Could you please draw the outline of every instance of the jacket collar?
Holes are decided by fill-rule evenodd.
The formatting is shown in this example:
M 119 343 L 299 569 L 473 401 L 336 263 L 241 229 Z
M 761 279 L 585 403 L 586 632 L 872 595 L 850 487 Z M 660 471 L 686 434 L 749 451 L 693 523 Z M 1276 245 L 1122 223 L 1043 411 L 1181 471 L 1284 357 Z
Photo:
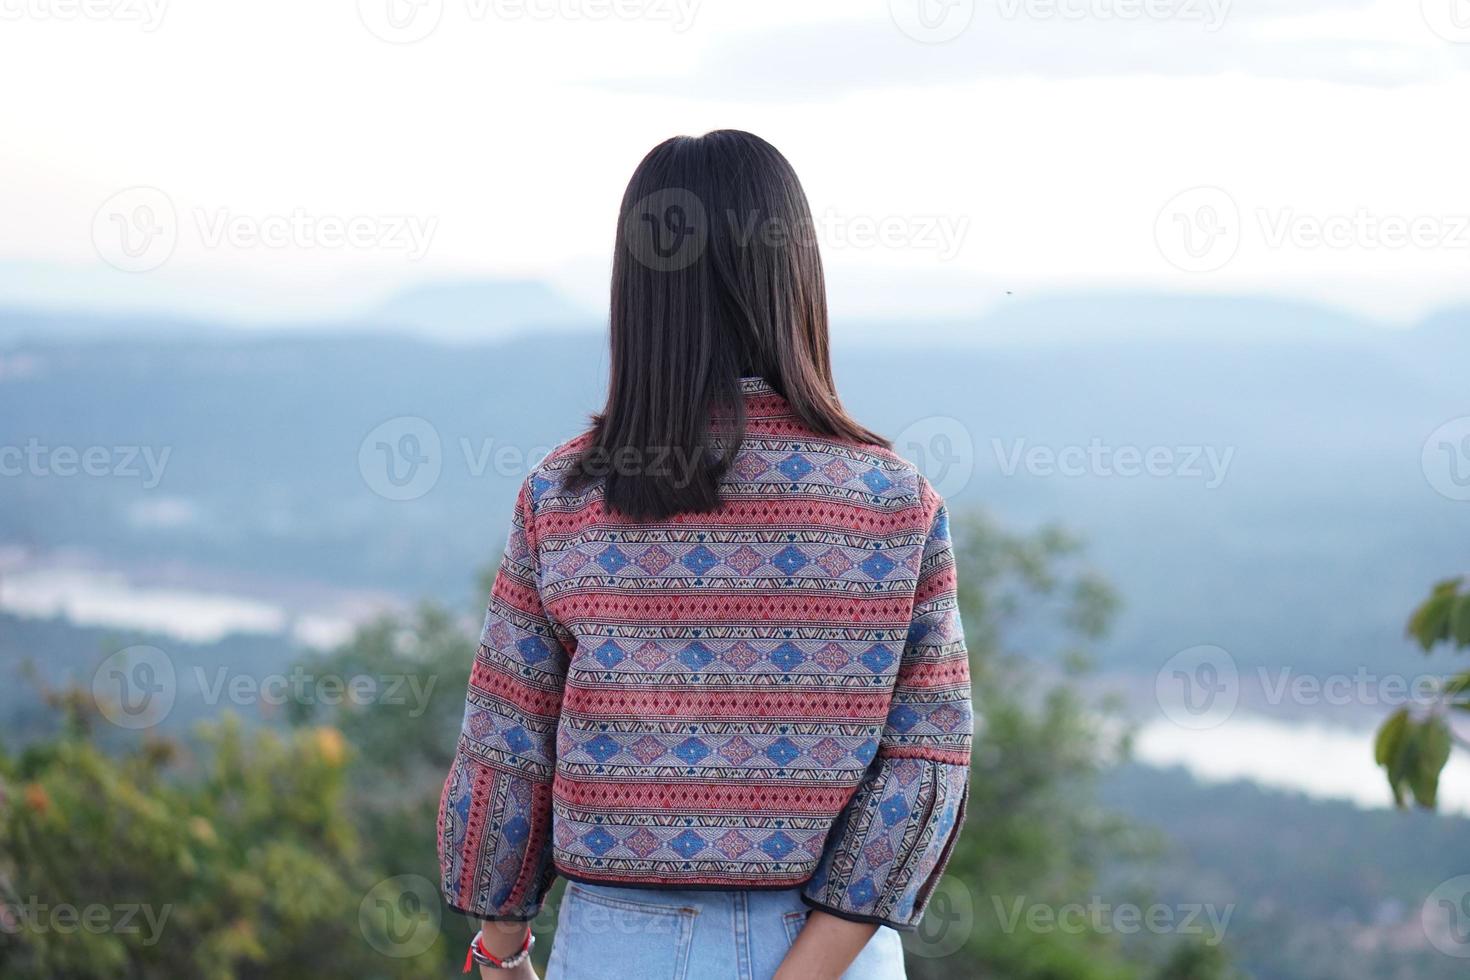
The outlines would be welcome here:
M 767 381 L 760 377 L 742 377 L 739 382 L 745 404 L 747 419 L 782 419 L 794 417 L 794 413 L 786 399 Z

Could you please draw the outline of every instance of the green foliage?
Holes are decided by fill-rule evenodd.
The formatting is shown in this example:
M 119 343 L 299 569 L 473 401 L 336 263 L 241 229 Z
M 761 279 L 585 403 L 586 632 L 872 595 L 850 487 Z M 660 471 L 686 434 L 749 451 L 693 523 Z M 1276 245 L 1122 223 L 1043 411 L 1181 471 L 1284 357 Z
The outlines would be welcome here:
M 1428 708 L 1417 713 L 1406 707 L 1394 712 L 1377 730 L 1374 748 L 1375 762 L 1384 769 L 1397 807 L 1404 808 L 1410 796 L 1417 805 L 1431 810 L 1436 807 L 1440 776 L 1449 759 L 1456 739 L 1447 719 L 1448 710 L 1470 710 L 1464 694 L 1470 687 L 1470 670 L 1442 679 Z M 1427 599 L 1411 614 L 1406 632 L 1427 654 L 1443 643 L 1458 651 L 1470 647 L 1470 591 L 1462 592 L 1463 576 L 1436 583 Z
M 437 605 L 425 604 L 409 619 L 384 618 L 360 630 L 348 644 L 307 664 L 314 675 L 385 680 L 384 697 L 336 706 L 299 705 L 292 713 L 297 724 L 327 720 L 342 732 L 356 749 L 348 765 L 349 800 L 365 841 L 365 861 L 384 875 L 433 875 L 437 869 L 435 830 L 441 783 L 451 763 L 463 717 L 464 699 L 476 643 L 479 609 L 462 618 Z M 457 970 L 475 926 L 435 897 L 447 942 L 443 968 Z M 543 967 L 550 950 L 559 890 L 548 899 L 546 913 L 533 924 L 539 941 L 534 956 Z M 493 567 L 479 576 L 478 602 L 482 604 L 493 583 Z M 386 694 L 393 687 L 402 697 Z
M 1470 591 L 1462 595 L 1459 590 L 1464 578 L 1458 577 L 1436 583 L 1429 597 L 1412 615 L 1408 624 L 1408 632 L 1428 654 L 1437 643 L 1448 641 L 1456 647 L 1470 646 Z
M 1211 945 L 1201 942 L 1185 942 L 1177 945 L 1157 974 L 1157 980 L 1238 980 L 1244 976 L 1231 966 L 1229 954 L 1222 945 Z
M 84 699 L 69 691 L 55 700 L 72 713 L 65 731 L 14 756 L 0 754 L 0 892 L 9 921 L 0 932 L 0 977 L 192 977 L 212 979 L 342 976 L 410 978 L 432 976 L 442 951 L 415 957 L 385 956 L 364 943 L 357 910 L 376 879 L 362 863 L 359 842 L 344 790 L 348 747 L 339 731 L 328 727 L 305 728 L 285 734 L 263 729 L 246 731 L 233 717 L 203 728 L 193 757 L 175 742 L 144 738 L 119 755 L 104 755 L 90 737 L 91 718 L 77 711 Z
M 473 622 L 436 605 L 424 604 L 409 619 L 384 618 L 359 630 L 346 646 L 310 662 L 308 670 L 322 677 L 369 678 L 382 682 L 380 698 L 334 707 L 301 704 L 294 713 L 298 724 L 326 720 L 342 731 L 355 750 L 348 766 L 350 808 L 365 840 L 365 861 L 384 875 L 436 876 L 438 864 L 435 831 L 440 793 L 456 747 L 476 639 Z M 467 920 L 436 899 L 448 939 L 445 965 L 461 957 L 473 931 Z M 550 945 L 543 936 L 537 952 L 544 956 Z

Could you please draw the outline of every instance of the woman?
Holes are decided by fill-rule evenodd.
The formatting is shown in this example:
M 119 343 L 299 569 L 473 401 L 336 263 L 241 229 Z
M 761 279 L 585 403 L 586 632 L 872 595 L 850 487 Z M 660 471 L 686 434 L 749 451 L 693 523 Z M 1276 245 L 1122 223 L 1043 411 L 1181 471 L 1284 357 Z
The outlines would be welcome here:
M 612 283 L 610 396 L 588 432 L 553 451 L 522 485 L 471 676 L 464 728 L 443 795 L 439 825 L 443 885 L 449 904 L 483 923 L 469 955 L 485 976 L 532 977 L 530 928 L 556 875 L 569 879 L 548 966 L 548 979 L 902 978 L 900 931 L 917 925 L 964 817 L 971 729 L 969 682 L 945 507 L 921 475 L 842 409 L 830 371 L 824 279 L 805 195 L 790 165 L 771 145 L 746 132 L 720 131 L 663 142 L 640 163 L 623 199 Z

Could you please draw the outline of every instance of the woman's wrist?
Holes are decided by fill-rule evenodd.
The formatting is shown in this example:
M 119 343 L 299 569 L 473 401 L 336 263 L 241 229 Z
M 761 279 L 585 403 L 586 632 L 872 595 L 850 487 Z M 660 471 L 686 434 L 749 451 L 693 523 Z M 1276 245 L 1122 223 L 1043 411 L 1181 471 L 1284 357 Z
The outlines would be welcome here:
M 531 926 L 530 922 L 498 921 L 481 921 L 480 926 L 481 941 L 486 952 L 499 958 L 504 959 L 514 955 L 522 949 Z
M 481 921 L 479 931 L 472 941 L 470 954 L 465 967 L 467 973 L 473 962 L 478 961 L 478 975 L 484 980 L 538 980 L 529 954 L 533 941 L 530 922 L 498 921 Z M 498 961 L 504 961 L 514 965 L 500 966 Z
M 808 914 L 806 922 L 776 973 L 774 980 L 838 980 L 856 958 L 876 931 L 876 925 L 853 922 L 815 909 Z

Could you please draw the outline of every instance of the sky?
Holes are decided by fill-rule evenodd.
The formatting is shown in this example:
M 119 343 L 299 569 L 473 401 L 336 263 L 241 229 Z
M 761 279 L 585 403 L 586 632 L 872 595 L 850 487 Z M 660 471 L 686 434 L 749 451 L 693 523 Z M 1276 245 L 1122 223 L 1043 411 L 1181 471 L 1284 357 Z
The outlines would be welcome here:
M 283 0 L 0 0 L 0 304 L 174 311 L 249 322 L 354 317 L 415 282 L 487 277 L 545 279 L 593 315 L 603 310 L 618 199 L 641 155 L 667 136 L 732 126 L 762 134 L 792 159 L 814 207 L 836 315 L 946 317 L 985 312 L 1009 296 L 1104 290 L 1269 295 L 1306 299 L 1399 325 L 1470 298 L 1470 125 L 1470 0 L 343 0 L 328 4 Z

